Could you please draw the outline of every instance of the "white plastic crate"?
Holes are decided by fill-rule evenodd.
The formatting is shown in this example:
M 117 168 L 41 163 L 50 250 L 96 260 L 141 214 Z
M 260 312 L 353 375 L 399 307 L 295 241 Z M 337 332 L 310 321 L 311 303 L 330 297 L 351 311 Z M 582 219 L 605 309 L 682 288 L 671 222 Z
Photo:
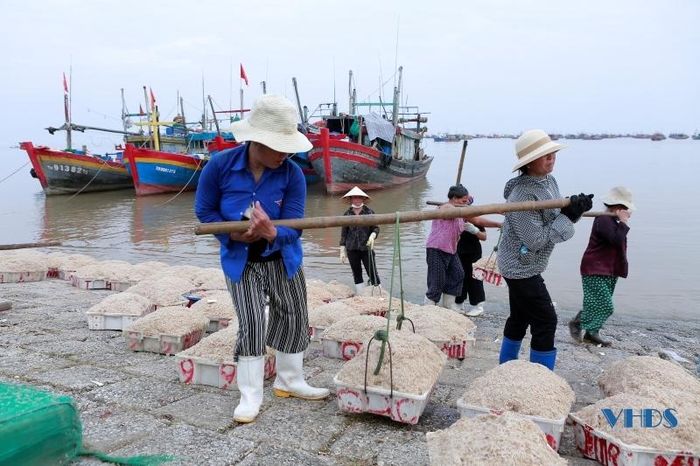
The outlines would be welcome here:
M 200 329 L 196 329 L 184 335 L 167 335 L 163 334 L 156 336 L 144 336 L 142 332 L 130 331 L 126 332 L 127 343 L 130 350 L 137 351 L 151 352 L 169 355 L 177 353 L 192 346 L 200 341 L 204 332 Z
M 149 314 L 155 310 L 155 306 L 151 305 L 143 314 L 139 316 L 131 314 L 105 314 L 87 313 L 88 327 L 91 330 L 115 330 L 122 331 L 126 329 L 129 325 L 145 315 Z
M 309 326 L 308 332 L 310 340 L 320 342 L 321 340 L 321 335 L 325 329 L 323 328 L 317 327 L 313 327 Z
M 593 428 L 571 413 L 569 419 L 573 427 L 575 442 L 577 448 L 583 456 L 606 466 L 695 466 L 700 465 L 700 452 L 664 451 L 636 446 L 628 445 L 618 440 L 610 434 Z
M 336 395 L 339 407 L 343 411 L 353 413 L 369 413 L 388 417 L 395 421 L 408 424 L 416 424 L 421 416 L 434 389 L 436 384 L 428 391 L 421 395 L 411 394 L 393 391 L 393 396 L 389 389 L 374 387 L 367 387 L 366 393 L 363 387 L 353 386 L 340 381 L 335 375 L 334 380 L 336 387 Z
M 558 420 L 523 414 L 512 412 L 514 414 L 524 418 L 529 419 L 536 423 L 543 432 L 546 440 L 552 449 L 558 450 L 566 419 L 566 416 Z M 471 405 L 467 404 L 461 398 L 457 400 L 457 405 L 462 415 L 469 418 L 485 414 L 501 415 L 506 411 L 491 408 Z
M 323 353 L 326 357 L 345 360 L 349 360 L 355 357 L 355 355 L 363 348 L 363 342 L 347 340 L 341 341 L 326 339 L 321 339 Z
M 72 286 L 76 287 L 80 289 L 89 290 L 104 290 L 109 289 L 109 282 L 105 279 L 82 278 L 75 275 L 71 275 L 70 279 Z
M 178 363 L 177 368 L 180 381 L 186 384 L 197 384 L 211 386 L 227 390 L 237 389 L 237 367 L 236 363 L 218 363 L 208 359 L 200 357 L 183 355 L 175 355 Z M 264 374 L 264 378 L 268 379 L 272 377 L 276 374 L 276 365 L 275 356 L 269 354 L 265 356 Z
M 47 271 L 33 271 L 31 272 L 0 272 L 0 283 L 20 283 L 41 281 L 45 279 Z
M 209 325 L 207 331 L 209 333 L 213 333 L 217 331 L 228 327 L 229 324 L 232 319 L 221 318 L 219 319 L 214 318 L 210 318 Z
M 107 281 L 107 285 L 108 289 L 119 292 L 125 291 L 132 286 L 137 284 L 137 281 Z
M 476 342 L 475 338 L 466 338 L 460 341 L 433 341 L 439 348 L 439 349 L 451 359 L 455 359 L 462 360 L 466 358 L 470 352 L 475 346 Z
M 65 269 L 59 268 L 58 271 L 58 278 L 62 280 L 69 281 L 72 283 L 72 279 L 73 275 L 75 272 L 75 270 L 69 269 Z

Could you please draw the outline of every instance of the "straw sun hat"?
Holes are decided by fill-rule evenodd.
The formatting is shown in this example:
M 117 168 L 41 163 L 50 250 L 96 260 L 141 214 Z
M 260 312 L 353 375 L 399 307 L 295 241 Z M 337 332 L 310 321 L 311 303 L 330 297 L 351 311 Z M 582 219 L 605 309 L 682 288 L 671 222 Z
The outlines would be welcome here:
M 343 196 L 343 199 L 349 199 L 352 197 L 358 196 L 359 197 L 363 197 L 367 200 L 371 199 L 364 191 L 359 188 L 359 187 L 355 186 Z
M 548 134 L 541 130 L 535 129 L 524 132 L 516 141 L 516 153 L 518 160 L 512 171 L 515 171 L 535 160 L 539 158 L 557 151 L 558 151 L 566 146 L 552 141 Z
M 621 205 L 627 207 L 630 211 L 636 209 L 632 201 L 632 194 L 627 188 L 622 186 L 618 186 L 611 189 L 604 199 L 603 197 L 603 202 L 606 206 Z
M 254 105 L 248 118 L 234 122 L 231 126 L 231 130 L 237 142 L 252 141 L 260 143 L 278 152 L 289 153 L 306 152 L 312 148 L 310 141 L 301 133 L 297 129 L 297 113 L 292 103 L 284 97 L 275 95 L 264 95 Z

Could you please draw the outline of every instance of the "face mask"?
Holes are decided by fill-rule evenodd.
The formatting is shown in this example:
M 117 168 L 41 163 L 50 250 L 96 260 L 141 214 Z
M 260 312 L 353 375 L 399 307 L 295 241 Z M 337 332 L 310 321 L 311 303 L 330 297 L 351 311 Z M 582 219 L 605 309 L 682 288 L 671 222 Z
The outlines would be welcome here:
M 364 205 L 364 203 L 360 203 L 359 205 L 357 204 L 352 204 L 352 206 L 353 208 L 358 209 L 362 208 Z

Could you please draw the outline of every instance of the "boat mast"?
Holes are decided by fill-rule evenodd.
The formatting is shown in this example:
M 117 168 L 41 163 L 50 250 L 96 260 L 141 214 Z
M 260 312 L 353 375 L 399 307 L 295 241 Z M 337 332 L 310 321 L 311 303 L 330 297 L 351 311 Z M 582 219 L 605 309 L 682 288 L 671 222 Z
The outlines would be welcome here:
M 297 106 L 300 118 L 301 123 L 305 125 L 306 123 L 304 116 L 303 109 L 301 105 L 300 100 L 298 89 L 297 81 L 295 77 L 293 77 L 292 80 L 294 90 L 296 98 Z
M 262 89 L 263 94 L 266 94 L 266 81 L 263 80 L 261 83 Z
M 151 116 L 151 110 L 149 102 L 147 90 L 145 85 L 144 84 L 143 89 L 146 108 L 146 112 L 147 120 L 149 120 L 150 122 Z M 148 130 L 149 138 L 151 142 L 152 147 L 154 142 L 153 139 L 152 129 L 151 125 L 148 125 Z
M 210 105 L 211 107 L 213 118 L 216 127 L 217 135 L 221 137 L 221 134 L 217 117 L 216 118 L 216 113 L 214 109 L 213 103 L 210 95 L 207 96 Z M 242 89 L 241 92 L 242 94 Z M 242 111 L 241 114 L 242 116 Z
M 121 95 L 122 107 L 122 114 L 121 114 L 123 129 L 125 133 L 126 133 L 128 129 L 127 122 L 127 112 L 126 105 L 125 101 L 124 88 L 121 88 L 120 91 Z
M 185 135 L 187 135 L 188 130 L 185 116 L 184 107 L 184 100 L 181 96 L 180 99 L 180 103 L 179 101 L 180 107 L 180 113 L 182 117 L 182 124 L 184 128 Z
M 392 113 L 392 123 L 395 127 L 398 122 L 400 97 L 402 81 L 402 65 L 398 69 L 398 85 L 394 87 L 394 95 Z
M 66 131 L 66 142 L 67 150 L 71 150 L 72 148 L 71 118 L 70 105 L 70 90 L 68 85 L 66 82 L 65 73 L 63 74 L 64 84 L 64 112 Z M 72 66 L 69 75 L 72 81 Z
M 352 86 L 353 74 L 352 70 L 349 70 L 349 80 L 348 84 L 349 102 L 349 114 L 354 115 L 355 111 L 355 91 Z
M 204 83 L 204 79 L 202 74 L 202 101 L 203 105 L 202 124 L 202 131 L 207 131 L 207 118 L 206 101 Z

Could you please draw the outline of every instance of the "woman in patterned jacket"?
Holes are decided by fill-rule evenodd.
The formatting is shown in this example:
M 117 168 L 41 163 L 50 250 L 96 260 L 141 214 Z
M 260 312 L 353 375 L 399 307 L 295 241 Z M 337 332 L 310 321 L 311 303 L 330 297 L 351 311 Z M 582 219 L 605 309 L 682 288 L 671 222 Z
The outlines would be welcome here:
M 574 233 L 574 224 L 584 212 L 591 209 L 593 195 L 570 196 L 571 203 L 566 208 L 506 213 L 503 225 L 503 233 L 498 252 L 498 267 L 508 285 L 509 293 L 510 313 L 504 328 L 504 336 L 499 358 L 500 364 L 518 357 L 522 341 L 529 326 L 531 334 L 530 361 L 542 364 L 553 370 L 556 359 L 554 340 L 557 322 L 557 315 L 541 274 L 545 271 L 550 256 L 556 244 L 570 239 Z M 506 183 L 504 196 L 508 202 L 538 201 L 561 198 L 556 180 L 552 175 L 556 159 L 556 154 L 563 146 L 555 142 L 542 130 L 530 130 L 523 133 L 516 142 L 516 152 L 518 160 L 512 171 L 520 170 L 520 174 Z

